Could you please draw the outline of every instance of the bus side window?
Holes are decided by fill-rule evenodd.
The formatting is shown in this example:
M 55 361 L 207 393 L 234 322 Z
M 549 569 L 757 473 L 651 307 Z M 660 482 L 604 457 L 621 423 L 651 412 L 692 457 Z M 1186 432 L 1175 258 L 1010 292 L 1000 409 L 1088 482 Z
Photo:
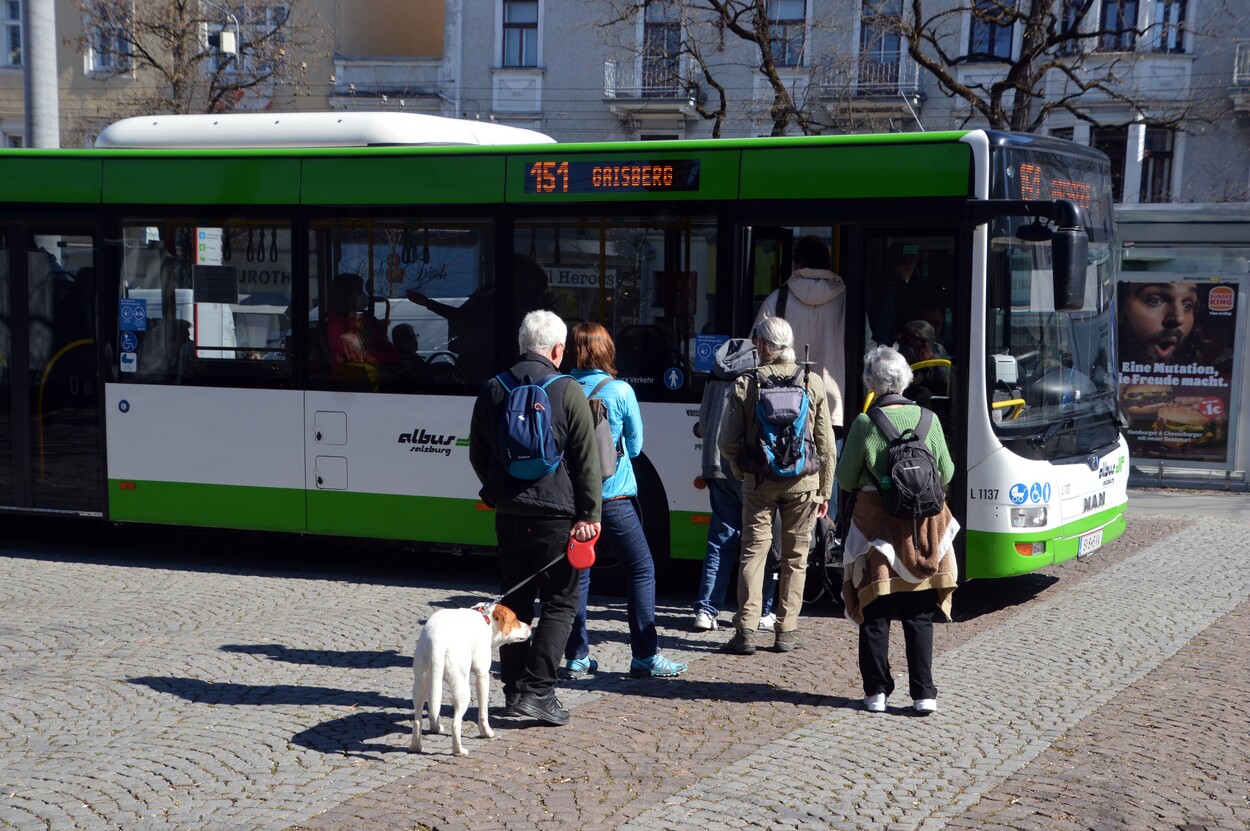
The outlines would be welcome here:
M 614 336 L 618 376 L 632 384 L 640 401 L 691 400 L 699 390 L 692 364 L 698 337 L 709 322 L 709 309 L 715 299 L 716 234 L 714 222 L 709 217 L 609 217 L 579 216 L 517 222 L 515 256 L 536 263 L 545 274 L 545 285 L 528 289 L 534 296 L 545 287 L 549 307 L 571 326 L 581 321 L 599 322 Z

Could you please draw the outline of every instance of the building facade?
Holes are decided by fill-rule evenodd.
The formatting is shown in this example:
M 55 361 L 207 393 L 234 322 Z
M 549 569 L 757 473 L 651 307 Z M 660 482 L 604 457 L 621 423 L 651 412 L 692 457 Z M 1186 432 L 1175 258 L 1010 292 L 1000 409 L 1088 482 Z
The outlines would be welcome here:
M 292 83 L 261 85 L 232 101 L 232 109 L 244 111 L 277 111 L 347 109 L 393 109 L 436 114 L 442 112 L 443 10 L 442 0 L 296 0 L 288 4 L 247 2 L 201 3 L 189 45 L 207 56 L 200 70 L 226 58 L 230 48 L 245 56 L 248 38 L 269 36 L 276 30 L 280 39 L 298 31 L 298 43 L 283 56 L 298 68 Z M 88 145 L 100 128 L 121 116 L 142 114 L 142 104 L 152 90 L 154 71 L 127 71 L 126 59 L 106 47 L 110 35 L 67 0 L 55 0 L 61 144 L 65 146 Z M 4 49 L 0 56 L 0 144 L 11 147 L 25 144 L 24 70 L 26 65 L 22 18 L 24 0 L 3 0 L 0 15 Z M 136 11 L 151 14 L 164 0 L 137 0 Z

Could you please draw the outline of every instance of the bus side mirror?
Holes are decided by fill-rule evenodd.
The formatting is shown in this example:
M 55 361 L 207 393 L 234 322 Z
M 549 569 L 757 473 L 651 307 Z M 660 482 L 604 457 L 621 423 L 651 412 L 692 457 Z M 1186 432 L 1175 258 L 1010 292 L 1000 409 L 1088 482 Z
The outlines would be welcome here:
M 1078 311 L 1083 308 L 1088 267 L 1088 238 L 1083 227 L 1062 227 L 1055 231 L 1052 241 L 1053 285 L 1054 308 L 1058 311 Z

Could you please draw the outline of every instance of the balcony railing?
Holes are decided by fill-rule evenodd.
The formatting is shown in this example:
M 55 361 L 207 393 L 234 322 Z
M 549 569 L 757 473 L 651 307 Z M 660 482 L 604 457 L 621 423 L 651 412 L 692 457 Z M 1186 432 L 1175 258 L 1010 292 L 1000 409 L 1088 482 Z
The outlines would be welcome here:
M 874 52 L 870 54 L 862 54 L 846 63 L 837 62 L 819 67 L 814 71 L 814 82 L 826 98 L 894 98 L 902 96 L 913 100 L 921 95 L 920 68 L 904 50 L 890 52 Z
M 623 60 L 606 60 L 604 66 L 604 99 L 679 99 L 692 102 L 695 97 L 694 89 L 698 79 L 683 76 L 680 65 L 670 60 L 627 59 Z
M 1250 87 L 1250 43 L 1245 42 L 1237 43 L 1233 76 L 1233 85 L 1239 87 Z

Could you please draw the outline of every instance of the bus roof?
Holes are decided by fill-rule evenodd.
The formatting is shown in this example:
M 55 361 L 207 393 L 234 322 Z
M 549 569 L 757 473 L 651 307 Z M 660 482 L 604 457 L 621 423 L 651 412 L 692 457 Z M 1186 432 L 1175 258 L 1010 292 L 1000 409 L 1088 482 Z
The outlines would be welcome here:
M 487 122 L 446 118 L 413 113 L 351 111 L 343 112 L 255 113 L 158 115 L 127 118 L 109 125 L 98 136 L 94 147 L 110 149 L 210 148 L 288 148 L 435 145 L 513 145 L 554 143 L 554 139 L 540 132 Z

